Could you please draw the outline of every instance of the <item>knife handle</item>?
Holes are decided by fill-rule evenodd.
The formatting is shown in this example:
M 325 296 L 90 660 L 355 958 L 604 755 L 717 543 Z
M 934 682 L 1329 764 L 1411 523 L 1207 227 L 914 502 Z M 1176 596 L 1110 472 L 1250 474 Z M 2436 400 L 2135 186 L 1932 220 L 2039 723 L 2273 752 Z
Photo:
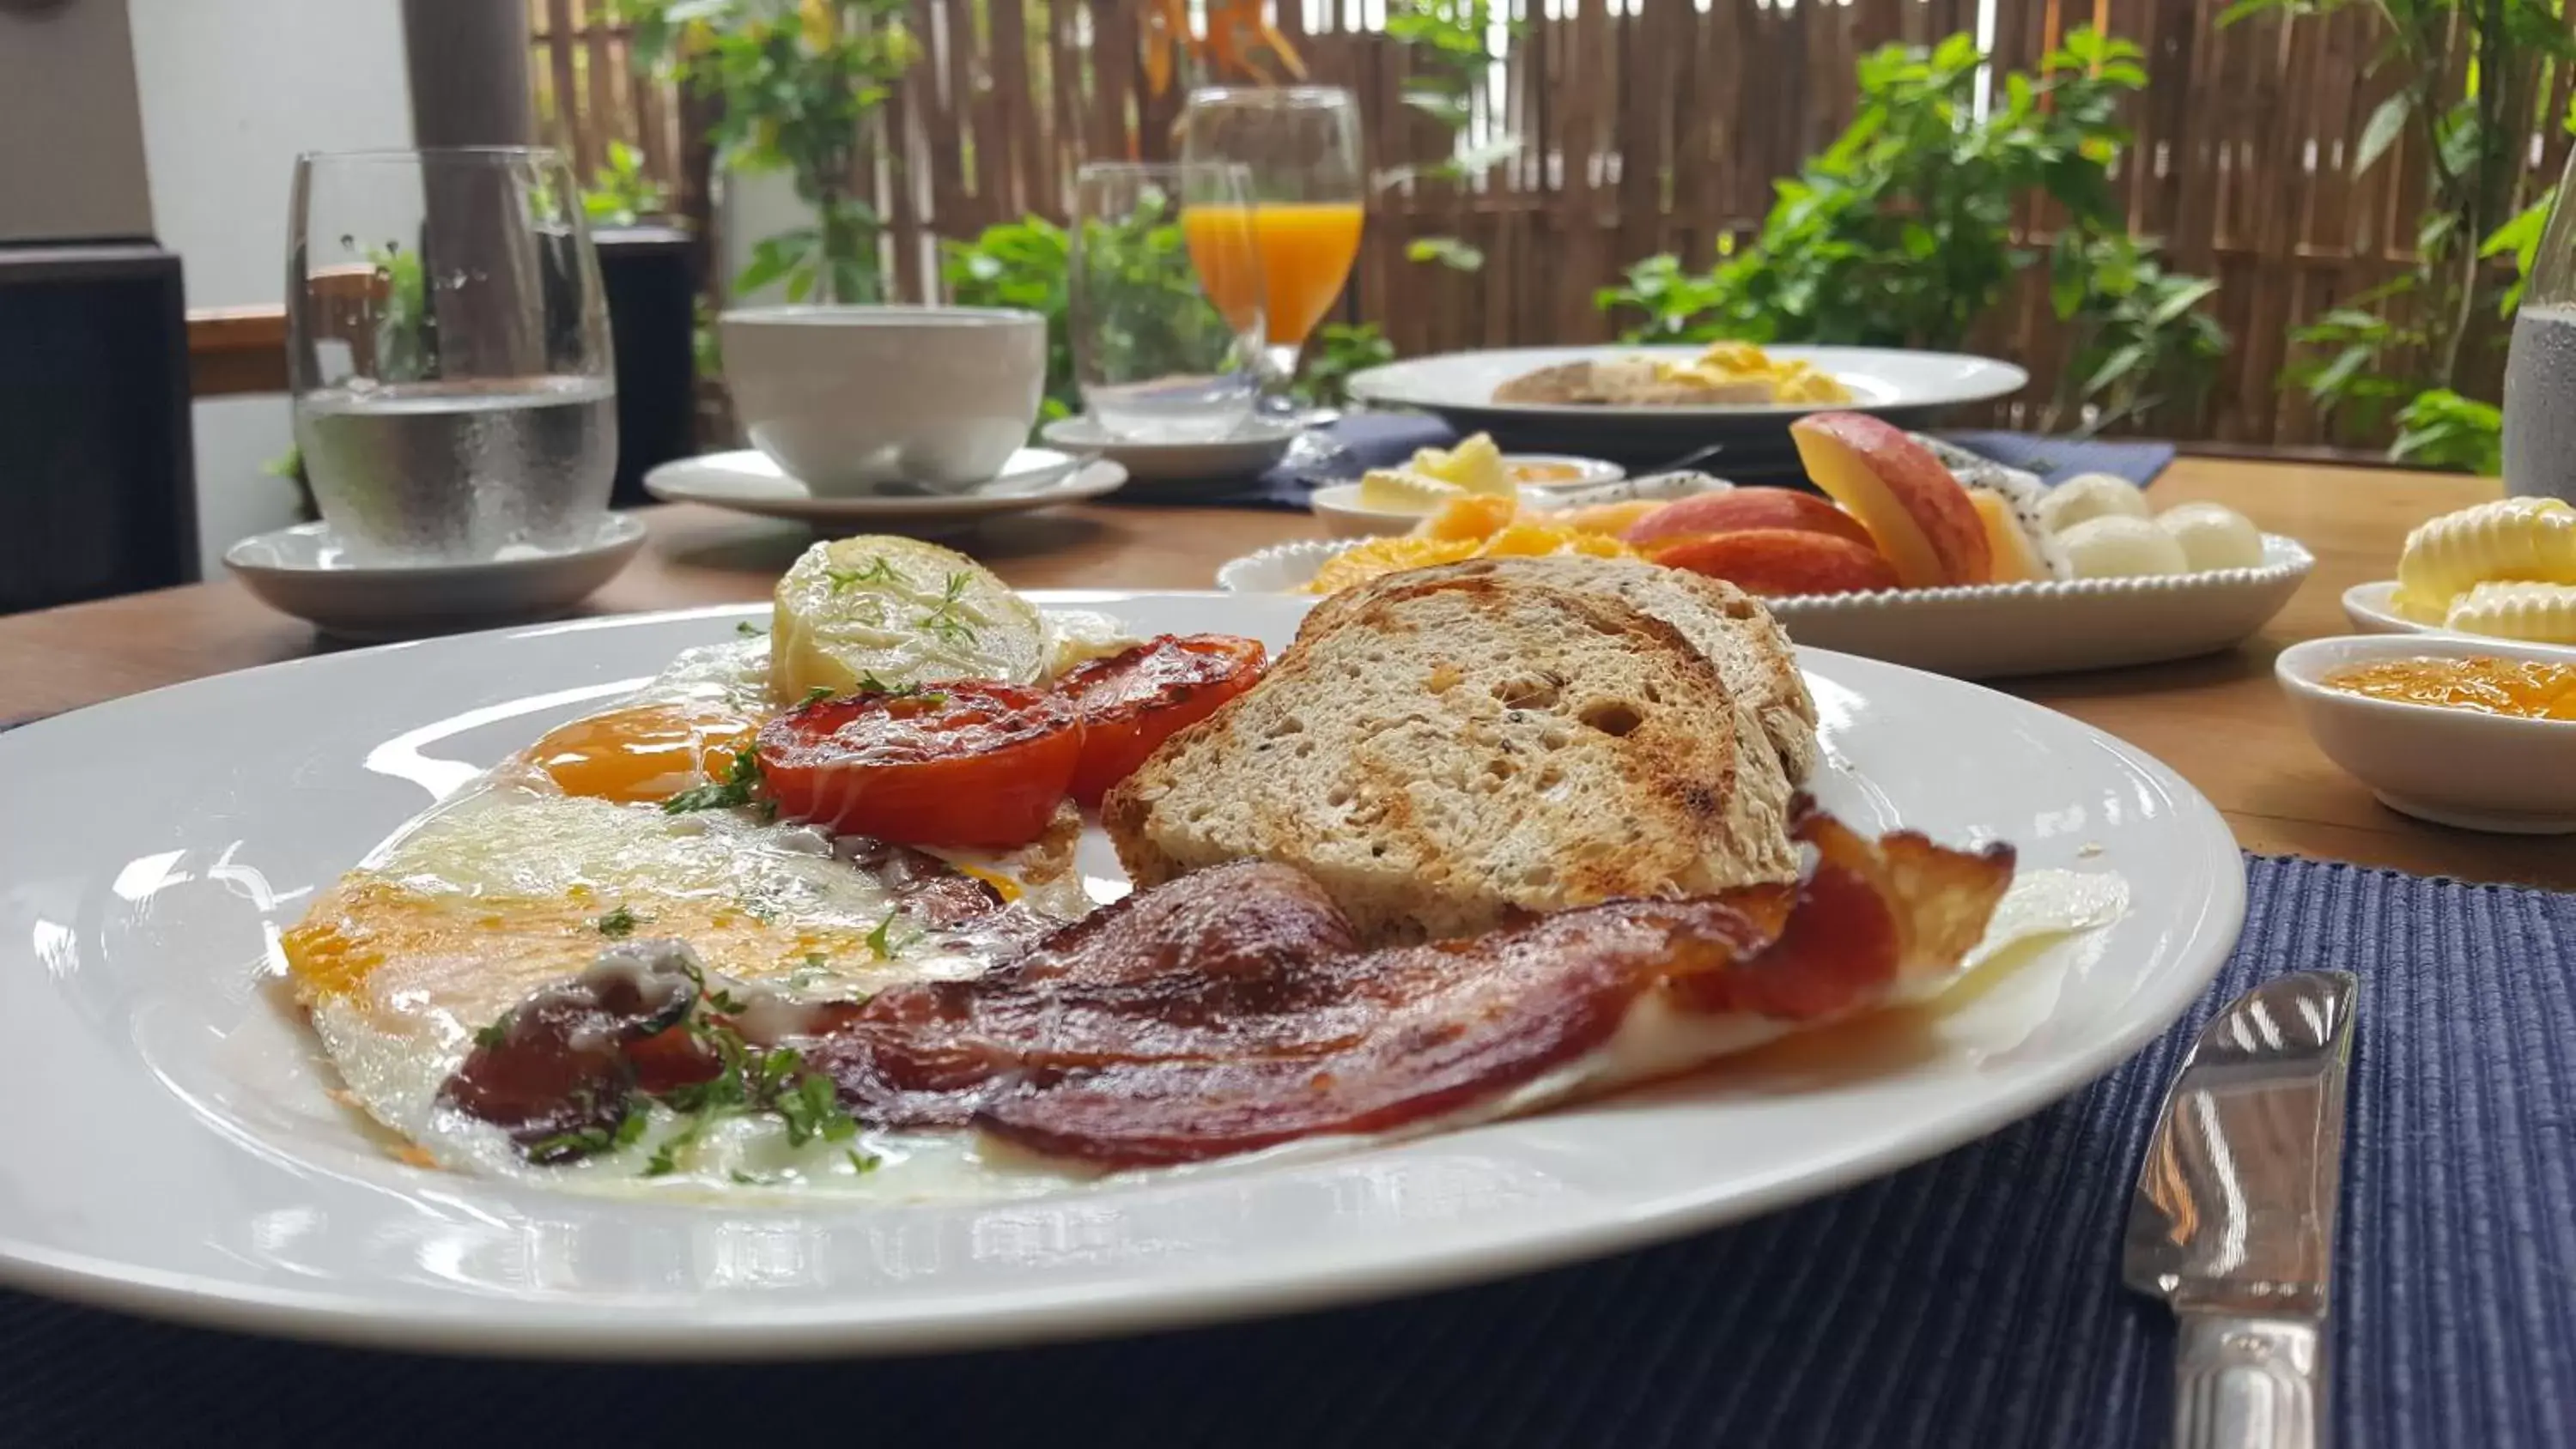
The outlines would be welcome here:
M 2316 1449 L 2324 1443 L 2321 1327 L 2313 1322 L 2185 1311 L 2179 1315 L 2175 1352 L 2176 1392 L 2173 1442 L 2175 1449 Z

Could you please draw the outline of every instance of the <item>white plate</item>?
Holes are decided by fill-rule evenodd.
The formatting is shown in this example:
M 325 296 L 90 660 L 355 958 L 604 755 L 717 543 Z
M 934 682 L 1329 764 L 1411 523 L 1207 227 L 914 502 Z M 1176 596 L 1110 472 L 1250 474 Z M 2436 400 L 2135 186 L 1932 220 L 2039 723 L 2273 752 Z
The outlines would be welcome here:
M 1228 438 L 1188 442 L 1148 442 L 1113 438 L 1086 414 L 1052 421 L 1040 430 L 1045 441 L 1060 448 L 1098 454 L 1123 466 L 1137 483 L 1235 482 L 1276 465 L 1303 428 L 1297 423 L 1250 417 Z
M 349 562 L 324 523 L 310 523 L 244 538 L 226 550 L 223 563 L 261 601 L 346 639 L 376 640 L 481 627 L 564 612 L 598 589 L 624 567 L 646 539 L 646 526 L 631 516 L 609 513 L 590 542 L 565 550 L 518 549 L 491 560 L 455 564 L 377 565 Z
M 2520 648 L 2548 651 L 2559 654 L 2576 653 L 2576 646 L 2515 640 L 2451 630 L 2442 626 L 2418 622 L 2396 613 L 2390 602 L 2398 584 L 2393 580 L 2381 580 L 2351 586 L 2342 596 L 2343 607 L 2349 621 L 2360 632 L 2383 634 L 2416 634 L 2467 640 L 2490 639 Z
M 1655 1241 L 1765 1211 L 1920 1160 L 2024 1115 L 2111 1067 L 2168 1024 L 2206 986 L 2242 922 L 2242 866 L 2228 829 L 2208 803 L 2158 762 L 2071 719 L 1977 688 L 1848 656 L 1808 654 L 1827 762 L 1815 784 L 1825 805 L 1864 830 L 1914 826 L 1946 841 L 2013 840 L 2026 867 L 2120 872 L 2133 903 L 2115 925 L 2051 947 L 1891 1039 L 1885 1022 L 1844 1051 L 1706 1077 L 1571 1110 L 1368 1150 L 1255 1163 L 1003 1203 L 847 1208 L 639 1203 L 559 1194 L 405 1166 L 328 1095 L 333 1080 L 271 978 L 278 935 L 337 874 L 442 791 L 766 608 L 728 605 L 671 614 L 609 617 L 317 658 L 189 683 L 0 734 L 0 1081 L 0 1282 L 203 1323 L 423 1349 L 685 1359 L 934 1349 L 1212 1321 L 1482 1279 Z M 1101 591 L 1034 596 L 1115 613 L 1140 631 L 1234 630 L 1284 645 L 1304 610 L 1286 599 Z M 1115 861 L 1094 830 L 1082 868 L 1114 877 Z
M 2285 605 L 2315 565 L 2306 548 L 2283 535 L 2264 535 L 2264 563 L 2259 567 L 2155 578 L 2090 580 L 1773 598 L 1764 601 L 1798 644 L 1876 658 L 1961 678 L 1988 678 L 2130 665 L 2189 657 L 2230 647 L 2255 634 Z M 1356 544 L 1352 540 L 1283 543 L 1221 565 L 1216 582 L 1230 593 L 1283 593 L 1303 587 L 1327 558 Z
M 2381 580 L 2351 586 L 2342 596 L 2342 603 L 2348 619 L 2358 630 L 2369 633 L 2407 633 L 2440 634 L 2446 632 L 2442 627 L 2409 619 L 2395 612 L 2390 601 L 2397 587 L 2396 580 Z
M 2512 718 L 2464 710 L 2373 699 L 2325 686 L 2324 678 L 2349 665 L 2394 659 L 2491 655 L 2550 662 L 2567 660 L 2565 649 L 2467 635 L 2429 633 L 2411 636 L 2367 635 L 2309 640 L 2285 650 L 2275 661 L 2275 677 L 2318 747 L 2396 811 L 2457 828 L 2516 834 L 2576 833 L 2576 722 Z
M 1537 369 L 1577 360 L 1639 355 L 1686 361 L 1705 350 L 1699 346 L 1612 345 L 1484 350 L 1410 359 L 1354 374 L 1348 383 L 1353 397 L 1380 406 L 1417 408 L 1440 416 L 1462 431 L 1489 430 L 1510 449 L 1553 448 L 1628 458 L 1686 441 L 1774 436 L 1785 447 L 1787 422 L 1814 411 L 1851 409 L 1917 422 L 1938 410 L 2012 394 L 2028 383 L 2028 373 L 2013 364 L 1969 355 L 1874 348 L 1783 345 L 1764 349 L 1776 359 L 1805 361 L 1833 375 L 1856 393 L 1849 403 L 1742 406 L 1640 407 L 1497 404 L 1492 395 L 1501 384 Z M 1724 455 L 1709 465 L 1729 472 Z
M 649 470 L 643 481 L 647 491 L 666 501 L 703 503 L 740 512 L 803 522 L 825 531 L 944 532 L 968 527 L 989 518 L 1099 497 L 1118 489 L 1129 475 L 1118 463 L 1100 459 L 1080 467 L 1076 458 L 1052 450 L 1024 449 L 1016 453 L 995 482 L 975 491 L 911 494 L 890 493 L 818 498 L 763 453 L 747 449 L 670 462 Z

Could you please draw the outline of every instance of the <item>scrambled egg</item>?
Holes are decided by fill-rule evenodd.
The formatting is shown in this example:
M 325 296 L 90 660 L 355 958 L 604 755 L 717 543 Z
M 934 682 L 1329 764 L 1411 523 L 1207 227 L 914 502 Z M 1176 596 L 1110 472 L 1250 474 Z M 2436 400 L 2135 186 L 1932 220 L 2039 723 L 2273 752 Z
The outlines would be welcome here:
M 1766 383 L 1775 403 L 1839 403 L 1851 401 L 1853 393 L 1830 375 L 1800 361 L 1775 360 L 1753 343 L 1723 341 L 1712 344 L 1700 357 L 1689 362 L 1658 364 L 1658 380 L 1713 389 L 1750 382 Z
M 1306 593 L 1326 594 L 1394 572 L 1484 557 L 1529 556 L 1570 553 L 1601 557 L 1639 557 L 1637 550 L 1606 534 L 1572 526 L 1562 515 L 1522 508 L 1514 498 L 1470 494 L 1453 500 L 1407 535 L 1368 541 L 1329 559 L 1305 587 Z

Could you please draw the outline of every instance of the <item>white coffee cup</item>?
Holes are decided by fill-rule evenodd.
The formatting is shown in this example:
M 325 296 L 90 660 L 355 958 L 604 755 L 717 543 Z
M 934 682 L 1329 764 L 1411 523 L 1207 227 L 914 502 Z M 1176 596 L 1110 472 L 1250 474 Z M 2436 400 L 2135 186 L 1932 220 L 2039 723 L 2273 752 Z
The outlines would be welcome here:
M 718 319 L 725 374 L 736 410 L 755 446 L 819 497 L 863 493 L 893 481 L 956 489 L 991 479 L 1028 439 L 1043 396 L 1047 351 L 1045 320 L 1037 313 L 1012 309 L 838 305 L 747 308 L 727 311 Z

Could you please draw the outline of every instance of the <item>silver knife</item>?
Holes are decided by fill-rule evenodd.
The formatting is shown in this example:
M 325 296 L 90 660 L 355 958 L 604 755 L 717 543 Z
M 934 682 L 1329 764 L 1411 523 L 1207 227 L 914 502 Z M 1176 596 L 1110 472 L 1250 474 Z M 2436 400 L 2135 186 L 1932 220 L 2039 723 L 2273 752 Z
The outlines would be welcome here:
M 2343 1146 L 2347 1068 L 2357 983 L 2348 972 L 2301 972 L 2268 980 L 2232 1002 L 2199 1036 L 2170 1089 L 2135 1185 L 2125 1243 L 2123 1277 L 2132 1290 L 2164 1298 L 2177 1314 L 2174 1434 L 2176 1449 L 2313 1449 L 2326 1443 L 2325 1325 Z

